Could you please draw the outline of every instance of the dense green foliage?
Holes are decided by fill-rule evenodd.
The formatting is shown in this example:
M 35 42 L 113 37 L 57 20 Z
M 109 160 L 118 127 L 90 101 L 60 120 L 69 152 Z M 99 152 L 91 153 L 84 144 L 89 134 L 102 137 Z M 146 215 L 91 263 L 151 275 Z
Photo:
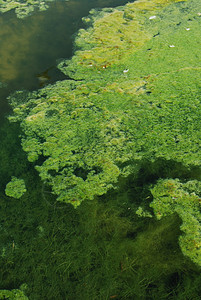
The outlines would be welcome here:
M 13 176 L 25 179 L 27 191 L 16 203 L 15 207 L 2 192 L 0 206 L 2 214 L 0 232 L 2 243 L 0 250 L 0 264 L 4 266 L 0 280 L 2 289 L 11 289 L 27 282 L 26 293 L 31 300 L 44 299 L 70 299 L 103 300 L 112 298 L 121 299 L 200 299 L 200 269 L 201 263 L 200 244 L 200 150 L 201 130 L 199 125 L 201 112 L 200 89 L 201 54 L 199 47 L 201 5 L 198 0 L 182 2 L 167 0 L 148 0 L 130 3 L 123 7 L 92 12 L 84 21 L 93 26 L 79 32 L 75 41 L 75 54 L 70 61 L 62 60 L 58 67 L 72 78 L 45 87 L 35 92 L 19 91 L 9 97 L 14 113 L 9 118 L 11 122 L 19 122 L 22 130 L 21 137 L 23 150 L 27 153 L 29 162 L 23 167 L 19 159 L 19 170 L 13 170 L 14 157 L 2 160 L 2 172 L 6 170 L 5 161 L 9 166 L 8 179 Z M 5 138 L 4 145 L 15 143 L 9 133 Z M 32 166 L 36 168 L 42 180 L 38 179 Z

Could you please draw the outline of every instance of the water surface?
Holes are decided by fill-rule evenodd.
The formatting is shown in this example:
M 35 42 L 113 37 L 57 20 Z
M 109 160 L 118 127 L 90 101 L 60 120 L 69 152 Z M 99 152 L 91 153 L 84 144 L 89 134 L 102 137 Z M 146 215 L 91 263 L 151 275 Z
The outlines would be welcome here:
M 58 2 L 53 2 L 48 10 L 44 12 L 38 12 L 24 19 L 18 19 L 13 11 L 0 15 L 0 81 L 5 87 L 0 89 L 0 121 L 9 109 L 6 99 L 9 93 L 15 90 L 26 89 L 33 90 L 41 87 L 46 84 L 65 78 L 65 76 L 56 68 L 56 64 L 57 59 L 71 57 L 73 45 L 73 35 L 79 28 L 84 26 L 81 19 L 86 16 L 91 8 L 122 5 L 128 2 L 118 0 L 112 1 L 88 0 L 80 1 Z

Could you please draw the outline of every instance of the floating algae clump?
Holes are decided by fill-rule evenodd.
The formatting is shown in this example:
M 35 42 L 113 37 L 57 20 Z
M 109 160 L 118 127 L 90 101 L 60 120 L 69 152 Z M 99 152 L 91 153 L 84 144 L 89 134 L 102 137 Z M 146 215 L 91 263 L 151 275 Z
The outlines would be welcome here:
M 28 299 L 27 295 L 26 297 L 23 291 L 19 289 L 12 289 L 14 290 L 9 291 L 11 290 L 0 290 L 0 299 L 5 300 L 3 299 L 16 300 L 28 300 Z
M 13 9 L 15 9 L 15 12 L 18 18 L 22 18 L 26 17 L 34 12 L 35 9 L 38 9 L 39 11 L 43 11 L 47 9 L 49 7 L 48 3 L 55 0 L 42 0 L 44 1 L 36 0 L 21 0 L 23 1 L 15 0 L 17 1 L 9 0 L 0 0 L 0 12 L 3 13 L 4 13 Z M 65 0 L 67 1 L 69 0 Z
M 199 121 L 201 108 L 200 93 L 201 54 L 199 44 L 200 13 L 201 5 L 199 1 L 161 1 L 137 1 L 116 9 L 97 12 L 92 11 L 91 26 L 86 30 L 80 30 L 74 45 L 78 48 L 71 60 L 60 62 L 59 66 L 64 73 L 70 75 L 72 79 L 61 81 L 35 92 L 18 92 L 9 97 L 15 113 L 10 117 L 10 121 L 20 121 L 24 134 L 22 141 L 23 149 L 27 152 L 29 161 L 36 163 L 36 167 L 43 181 L 51 186 L 59 201 L 71 203 L 76 207 L 85 199 L 92 199 L 98 195 L 102 195 L 117 185 L 119 178 L 137 173 L 140 165 L 147 161 L 153 162 L 161 159 L 178 162 L 186 166 L 200 166 L 200 149 L 201 133 Z
M 201 266 L 201 215 L 200 213 L 201 201 L 200 197 L 201 193 L 201 182 L 195 180 L 189 181 L 183 184 L 177 179 L 167 179 L 163 180 L 159 180 L 157 184 L 150 190 L 154 198 L 153 202 L 150 204 L 153 208 L 156 215 L 157 219 L 177 213 L 182 220 L 182 224 L 180 228 L 184 234 L 179 238 L 180 247 L 184 255 L 188 256 L 191 260 Z
M 12 197 L 18 199 L 26 192 L 26 188 L 25 183 L 23 179 L 19 179 L 13 176 L 11 180 L 6 186 L 5 192 L 7 196 Z

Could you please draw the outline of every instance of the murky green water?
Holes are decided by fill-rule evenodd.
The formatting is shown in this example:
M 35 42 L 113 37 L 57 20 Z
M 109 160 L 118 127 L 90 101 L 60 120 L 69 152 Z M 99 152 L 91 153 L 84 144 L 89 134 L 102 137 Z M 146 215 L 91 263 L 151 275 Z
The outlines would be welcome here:
M 0 119 L 2 119 L 5 112 L 9 110 L 5 97 L 12 91 L 22 89 L 27 89 L 31 90 L 39 88 L 45 84 L 53 82 L 64 78 L 64 76 L 56 67 L 58 58 L 67 58 L 72 55 L 73 39 L 72 35 L 83 26 L 82 17 L 87 15 L 91 8 L 122 5 L 128 1 L 102 1 L 98 0 L 88 1 L 84 1 L 55 2 L 51 4 L 48 10 L 44 12 L 39 12 L 29 17 L 22 19 L 18 19 L 13 11 L 0 15 L 0 80 L 6 87 L 0 89 Z

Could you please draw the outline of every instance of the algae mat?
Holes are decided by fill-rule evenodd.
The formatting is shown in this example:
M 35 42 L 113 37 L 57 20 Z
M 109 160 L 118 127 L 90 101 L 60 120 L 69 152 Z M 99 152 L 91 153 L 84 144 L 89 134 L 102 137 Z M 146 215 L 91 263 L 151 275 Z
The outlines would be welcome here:
M 42 1 L 38 0 L 25 0 L 21 1 L 17 0 L 16 1 L 10 0 L 0 0 L 0 12 L 3 13 L 14 9 L 17 16 L 17 17 L 22 19 L 28 16 L 34 12 L 36 10 L 42 11 L 46 10 L 49 6 L 49 3 L 55 0 L 46 0 Z M 67 1 L 69 0 L 64 0 Z
M 34 162 L 42 180 L 49 185 L 59 201 L 70 203 L 76 207 L 85 199 L 92 200 L 97 196 L 102 195 L 112 188 L 117 187 L 121 178 L 131 175 L 137 177 L 140 167 L 146 162 L 155 162 L 159 159 L 169 162 L 174 161 L 190 169 L 201 165 L 200 156 L 201 133 L 200 124 L 201 111 L 200 84 L 201 61 L 200 42 L 201 6 L 199 1 L 181 1 L 155 0 L 151 1 L 139 1 L 114 9 L 92 10 L 85 21 L 89 25 L 88 29 L 79 31 L 75 40 L 75 53 L 71 60 L 60 61 L 59 68 L 72 79 L 61 81 L 33 93 L 20 91 L 9 97 L 15 113 L 9 119 L 13 122 L 20 122 L 23 133 L 22 146 L 27 153 L 29 162 Z M 181 246 L 183 252 L 200 265 L 200 240 L 193 245 L 194 238 L 191 234 L 199 235 L 200 227 L 190 222 L 190 226 L 196 230 L 183 230 L 186 235 L 186 245 Z M 199 223 L 199 197 L 200 189 L 196 189 L 197 196 L 192 201 L 196 203 L 191 217 Z M 186 212 L 191 201 L 188 196 L 182 208 Z M 190 216 L 186 214 L 183 218 L 184 223 Z M 179 194 L 184 193 L 175 187 Z M 196 252 L 191 256 L 191 249 Z M 156 209 L 156 214 L 162 213 Z M 159 205 L 163 206 L 159 198 Z M 200 175 L 195 179 L 200 180 Z

